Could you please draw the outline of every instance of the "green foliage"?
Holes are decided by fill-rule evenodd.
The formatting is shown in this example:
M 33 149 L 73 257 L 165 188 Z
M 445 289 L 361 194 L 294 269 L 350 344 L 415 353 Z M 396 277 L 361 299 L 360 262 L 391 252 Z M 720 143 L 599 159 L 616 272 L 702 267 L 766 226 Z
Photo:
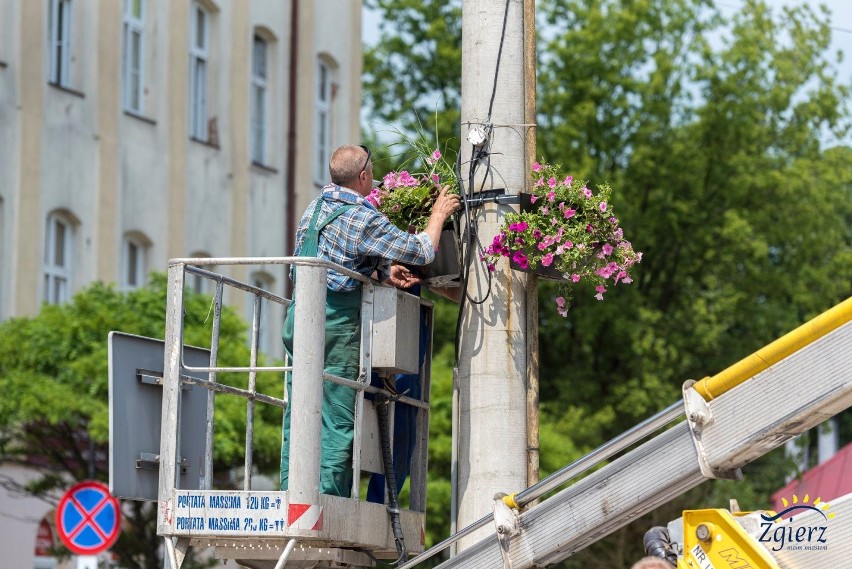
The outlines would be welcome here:
M 63 305 L 45 305 L 33 318 L 14 318 L 0 323 L 0 387 L 5 395 L 0 400 L 0 457 L 5 460 L 26 462 L 34 457 L 46 465 L 43 476 L 30 483 L 27 491 L 49 499 L 68 485 L 68 480 L 96 479 L 107 480 L 108 424 L 108 374 L 107 335 L 112 330 L 161 339 L 165 336 L 166 278 L 156 273 L 148 286 L 125 294 L 100 283 L 92 284 Z M 215 468 L 220 471 L 241 464 L 244 459 L 246 401 L 230 396 L 216 397 Z M 125 567 L 155 567 L 157 544 L 154 509 L 132 504 L 130 522 L 135 530 L 124 532 L 113 550 Z M 254 462 L 261 468 L 273 469 L 279 462 L 281 410 L 260 404 L 256 410 Z M 223 307 L 220 323 L 220 345 L 218 355 L 220 365 L 246 365 L 250 359 L 245 323 L 232 308 Z M 185 295 L 185 344 L 209 347 L 212 326 L 211 297 L 186 290 Z M 281 391 L 281 380 L 275 374 L 257 374 L 258 391 L 272 395 Z M 220 381 L 246 388 L 246 377 L 221 376 Z
M 457 138 L 460 113 L 461 63 L 460 37 L 461 33 L 461 1 L 454 0 L 367 0 L 367 7 L 379 10 L 383 17 L 380 27 L 380 36 L 375 46 L 365 50 L 363 91 L 364 103 L 368 110 L 367 139 L 374 140 L 391 137 L 401 146 L 388 154 L 406 155 L 406 142 L 396 138 L 394 130 L 414 134 L 421 130 L 421 122 L 434 117 L 437 111 L 437 140 L 447 142 Z M 455 148 L 449 146 L 444 153 L 451 165 L 455 162 Z M 378 164 L 380 171 L 385 172 L 397 168 L 391 161 L 384 169 Z
M 852 149 L 845 145 L 827 149 L 824 140 L 849 140 L 849 85 L 841 83 L 826 50 L 832 41 L 826 14 L 805 4 L 773 11 L 764 0 L 748 0 L 734 16 L 703 0 L 542 0 L 538 1 L 538 154 L 563 163 L 573 177 L 611 185 L 625 234 L 644 256 L 631 285 L 602 303 L 579 297 L 566 320 L 540 309 L 541 402 L 541 470 L 552 471 L 678 399 L 682 381 L 714 374 L 852 294 Z M 438 101 L 438 114 L 457 114 L 461 69 L 459 3 L 377 0 L 371 3 L 384 16 L 383 35 L 367 58 L 367 99 L 372 117 L 407 125 L 431 110 L 418 106 L 439 90 L 448 96 Z M 743 508 L 767 507 L 770 491 L 779 488 L 790 465 L 777 451 L 746 467 L 744 483 L 708 482 L 563 563 L 564 567 L 625 567 L 641 555 L 641 535 L 650 525 L 667 523 L 689 507 L 726 507 L 728 497 L 738 497 Z M 449 419 L 438 421 L 447 406 L 444 392 L 433 398 L 432 441 L 443 449 L 430 458 L 430 540 L 444 538 L 450 506 L 434 502 L 446 498 Z M 550 302 L 556 292 L 550 284 L 540 283 L 540 302 Z M 438 325 L 454 325 L 454 318 L 438 306 Z M 444 44 L 452 56 L 436 57 L 436 42 Z M 452 335 L 438 329 L 435 343 L 451 341 Z

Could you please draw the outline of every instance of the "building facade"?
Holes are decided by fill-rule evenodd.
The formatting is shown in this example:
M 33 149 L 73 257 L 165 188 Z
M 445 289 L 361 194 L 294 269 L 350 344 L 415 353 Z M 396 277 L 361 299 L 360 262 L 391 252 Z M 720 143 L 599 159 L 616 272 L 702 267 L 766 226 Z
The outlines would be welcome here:
M 0 319 L 36 314 L 43 303 L 62 303 L 87 284 L 100 280 L 128 290 L 144 285 L 149 272 L 165 270 L 170 257 L 282 257 L 292 251 L 293 224 L 327 179 L 327 161 L 334 146 L 359 141 L 362 0 L 0 0 Z M 31 535 L 34 543 L 43 512 L 0 512 L 3 527 L 12 519 L 25 518 L 23 531 L 0 531 L 0 550 L 25 554 L 10 561 L 10 567 L 34 567 L 31 547 L 20 547 L 22 535 Z M 223 268 L 227 275 L 281 293 L 286 285 L 282 266 Z M 267 314 L 261 348 L 274 358 L 280 356 L 280 311 Z M 252 300 L 246 296 L 225 299 L 248 317 Z M 205 290 L 206 283 L 189 279 L 189 285 Z

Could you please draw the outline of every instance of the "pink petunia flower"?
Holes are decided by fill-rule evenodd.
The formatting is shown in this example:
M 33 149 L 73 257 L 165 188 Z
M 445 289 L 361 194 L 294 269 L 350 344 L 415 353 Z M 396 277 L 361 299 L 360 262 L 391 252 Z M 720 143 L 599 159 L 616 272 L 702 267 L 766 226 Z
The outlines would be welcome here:
M 601 212 L 606 212 L 607 208 L 607 203 L 604 201 L 599 204 L 599 208 Z
M 575 283 L 579 282 L 579 281 L 581 278 L 579 274 L 574 273 L 574 274 L 571 275 L 571 280 Z
M 543 206 L 541 209 L 541 213 L 544 215 L 548 215 L 550 213 L 550 209 L 546 206 Z
M 565 249 L 570 249 L 574 246 L 572 241 L 568 240 L 566 241 L 565 241 L 564 245 L 563 245 Z
M 432 153 L 431 157 L 433 161 L 435 161 L 439 160 L 442 156 L 441 152 L 437 149 Z
M 556 305 L 560 308 L 564 308 L 566 303 L 565 299 L 563 296 L 559 296 L 555 298 Z
M 553 202 L 555 198 L 555 192 L 552 191 L 547 194 L 547 199 L 549 202 Z M 550 179 L 553 180 L 553 178 Z
M 552 253 L 548 253 L 542 258 L 541 263 L 543 266 L 548 267 L 552 264 L 553 260 L 553 255 Z
M 538 200 L 538 196 L 537 196 L 533 194 L 531 195 L 530 196 L 530 203 L 534 203 Z
M 537 161 L 535 162 L 534 162 L 532 166 L 532 170 L 535 172 L 540 172 L 541 168 L 541 166 Z
M 586 199 L 588 199 L 592 197 L 592 192 L 588 187 L 584 187 L 582 191 Z
M 573 180 L 573 177 L 569 175 L 564 179 L 563 184 L 566 186 L 570 186 Z
M 416 186 L 420 183 L 407 171 L 403 171 L 399 173 L 397 181 L 399 186 L 410 187 Z
M 529 263 L 527 258 L 525 254 L 520 251 L 516 251 L 513 255 L 512 259 L 520 268 L 525 269 L 529 268 Z
M 557 180 L 553 177 L 550 177 L 548 181 L 548 185 L 551 189 L 555 188 L 557 184 Z M 550 198 L 550 194 L 549 197 L 549 201 L 554 201 Z
M 595 290 L 599 293 L 595 295 L 595 298 L 599 300 L 603 300 L 603 295 L 607 290 L 604 286 L 598 285 L 600 286 L 596 286 Z
M 397 177 L 395 172 L 388 172 L 383 178 L 384 188 L 389 189 L 394 189 L 397 185 Z
M 564 218 L 569 219 L 575 215 L 576 215 L 576 210 L 572 208 L 568 207 L 563 211 Z
M 609 243 L 605 243 L 602 247 L 602 251 L 604 255 L 608 256 L 612 254 L 613 250 L 613 247 Z

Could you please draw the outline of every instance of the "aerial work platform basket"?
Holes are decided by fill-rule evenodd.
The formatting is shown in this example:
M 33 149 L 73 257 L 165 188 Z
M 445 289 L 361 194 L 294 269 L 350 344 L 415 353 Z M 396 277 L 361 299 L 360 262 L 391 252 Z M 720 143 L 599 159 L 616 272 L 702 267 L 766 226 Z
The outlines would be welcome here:
M 282 258 L 220 258 L 174 259 L 169 262 L 165 342 L 114 333 L 110 335 L 110 486 L 117 497 L 158 501 L 157 532 L 164 540 L 171 566 L 179 569 L 189 547 L 213 547 L 217 557 L 236 559 L 250 567 L 333 567 L 372 566 L 379 560 L 400 558 L 387 505 L 366 502 L 361 495 L 361 473 L 383 473 L 378 420 L 372 404 L 364 404 L 364 392 L 388 396 L 391 408 L 398 402 L 417 407 L 417 438 L 412 460 L 409 506 L 398 511 L 406 555 L 422 552 L 425 539 L 426 481 L 431 337 L 420 369 L 418 328 L 422 311 L 431 331 L 432 303 L 372 280 L 327 261 L 314 258 L 290 257 Z M 262 491 L 253 487 L 253 462 L 255 407 L 258 403 L 285 408 L 291 398 L 256 391 L 258 372 L 292 372 L 292 393 L 298 393 L 299 405 L 292 407 L 288 491 Z M 270 265 L 299 266 L 295 289 L 295 329 L 293 362 L 264 367 L 257 364 L 262 320 L 280 329 L 277 319 L 262 317 L 262 308 L 274 305 L 287 308 L 293 300 L 202 268 L 207 266 Z M 358 377 L 354 380 L 323 373 L 324 355 L 326 279 L 329 268 L 362 282 L 361 357 Z M 343 385 L 356 390 L 351 498 L 319 494 L 323 380 Z M 215 397 L 224 395 L 246 399 L 246 448 L 241 490 L 213 488 Z M 225 288 L 253 296 L 250 362 L 243 367 L 223 367 L 217 361 L 222 300 Z M 215 282 L 211 339 L 208 350 L 184 346 L 184 291 L 188 274 Z M 370 385 L 372 373 L 420 373 L 422 398 L 414 399 Z M 221 378 L 237 374 L 247 378 L 245 388 Z

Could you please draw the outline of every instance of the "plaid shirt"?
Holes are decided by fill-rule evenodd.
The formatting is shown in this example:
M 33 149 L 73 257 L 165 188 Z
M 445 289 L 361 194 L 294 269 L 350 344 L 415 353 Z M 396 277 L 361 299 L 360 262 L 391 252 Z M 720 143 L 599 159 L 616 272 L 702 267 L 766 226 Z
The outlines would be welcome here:
M 386 216 L 378 211 L 358 193 L 348 188 L 330 185 L 323 188 L 322 197 L 313 200 L 302 216 L 296 235 L 295 255 L 299 255 L 310 220 L 318 203 L 322 206 L 317 223 L 321 224 L 331 213 L 343 204 L 354 204 L 358 206 L 342 214 L 321 231 L 318 241 L 318 257 L 328 260 L 367 276 L 377 270 L 386 277 L 389 270 L 389 262 L 393 261 L 413 265 L 426 265 L 434 260 L 435 252 L 432 242 L 426 233 L 412 235 L 395 227 Z M 351 291 L 357 289 L 358 281 L 329 269 L 327 281 L 328 289 L 336 291 Z M 291 267 L 291 279 L 295 279 L 294 271 Z

